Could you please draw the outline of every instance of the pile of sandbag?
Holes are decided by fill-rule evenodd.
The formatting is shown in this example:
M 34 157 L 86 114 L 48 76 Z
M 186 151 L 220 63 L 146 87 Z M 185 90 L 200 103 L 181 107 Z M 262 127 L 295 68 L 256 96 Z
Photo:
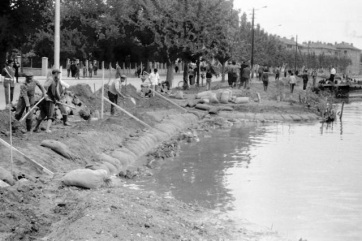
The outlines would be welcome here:
M 61 180 L 65 185 L 70 186 L 75 186 L 88 189 L 95 189 L 106 185 L 108 180 L 108 174 L 106 170 L 98 169 L 99 170 L 83 169 L 78 169 L 68 172 Z
M 219 101 L 217 97 L 216 93 L 215 93 L 211 91 L 206 91 L 198 93 L 195 97 L 197 98 L 195 99 L 201 99 L 205 101 L 203 102 L 214 103 L 219 103 Z
M 220 103 L 227 104 L 232 97 L 232 90 L 231 90 L 225 89 L 227 90 L 219 90 L 216 92 L 211 91 L 207 91 L 201 92 L 196 95 L 196 99 L 200 99 L 204 101 L 204 103 Z

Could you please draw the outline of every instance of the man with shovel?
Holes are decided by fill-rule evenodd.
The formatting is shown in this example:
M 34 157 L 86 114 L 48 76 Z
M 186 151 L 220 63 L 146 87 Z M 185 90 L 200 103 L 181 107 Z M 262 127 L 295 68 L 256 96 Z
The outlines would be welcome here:
M 52 72 L 52 78 L 47 81 L 44 86 L 47 91 L 46 93 L 47 95 L 45 99 L 39 105 L 41 112 L 37 120 L 37 123 L 34 132 L 37 132 L 42 121 L 46 118 L 47 118 L 47 124 L 46 131 L 47 133 L 51 133 L 51 132 L 50 128 L 54 117 L 54 112 L 55 104 L 60 101 L 61 96 L 62 86 L 60 80 L 59 75 L 61 72 L 57 69 L 53 69 Z
M 122 99 L 128 98 L 126 96 L 121 93 L 121 89 L 122 85 L 125 85 L 125 80 L 126 82 L 127 76 L 125 75 L 121 75 L 120 78 L 113 79 L 109 84 L 108 94 L 109 100 L 113 103 L 117 105 L 118 99 L 118 95 L 122 97 Z M 115 109 L 115 108 L 112 104 L 111 106 L 111 115 L 114 115 Z
M 33 79 L 33 74 L 31 73 L 26 73 L 25 76 L 26 77 L 25 82 L 20 87 L 20 92 L 19 99 L 17 105 L 15 117 L 15 119 L 19 121 L 21 118 L 25 110 L 27 114 L 26 119 L 26 128 L 28 132 L 30 132 L 32 127 L 33 111 L 31 108 L 34 104 L 35 100 L 35 90 L 37 85 L 42 92 L 42 97 L 46 97 L 46 92 L 44 88 L 38 81 Z

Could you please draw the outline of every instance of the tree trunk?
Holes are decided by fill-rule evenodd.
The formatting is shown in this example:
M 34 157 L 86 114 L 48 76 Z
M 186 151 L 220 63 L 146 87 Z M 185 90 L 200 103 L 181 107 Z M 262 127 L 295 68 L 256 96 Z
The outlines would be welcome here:
M 225 65 L 226 61 L 225 60 L 222 64 L 221 71 L 221 78 L 222 76 L 221 82 L 225 82 Z
M 5 51 L 0 51 L 0 61 L 2 68 L 1 66 L 1 70 L 3 68 L 3 64 L 5 63 L 7 59 L 6 60 L 7 52 Z
M 197 65 L 196 70 L 196 76 L 197 74 L 196 85 L 199 86 L 200 86 L 200 60 L 197 60 L 196 63 L 196 67 Z
M 189 88 L 188 81 L 188 63 L 187 61 L 183 61 L 183 72 L 184 70 L 183 75 L 184 85 L 184 89 L 188 89 Z
M 174 69 L 175 65 L 173 61 L 172 63 L 167 63 L 167 73 L 166 80 L 169 84 L 169 85 L 171 89 L 173 85 L 174 75 Z

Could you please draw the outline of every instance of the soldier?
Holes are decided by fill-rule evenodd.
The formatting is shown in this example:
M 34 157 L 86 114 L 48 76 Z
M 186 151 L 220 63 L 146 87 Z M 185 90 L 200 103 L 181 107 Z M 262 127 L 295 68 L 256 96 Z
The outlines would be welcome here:
M 15 85 L 14 80 L 15 72 L 13 68 L 12 69 L 13 63 L 13 61 L 12 60 L 8 60 L 6 63 L 6 65 L 3 69 L 1 75 L 4 76 L 4 80 L 3 85 L 4 85 L 5 97 L 6 107 L 7 109 L 13 107 L 12 103 L 13 99 L 14 87 Z M 9 88 L 10 90 L 10 97 L 9 94 Z
M 28 113 L 31 107 L 34 105 L 35 100 L 34 98 L 36 85 L 42 92 L 42 97 L 45 97 L 46 93 L 44 88 L 38 81 L 33 79 L 33 75 L 32 73 L 28 73 L 24 75 L 26 76 L 25 84 L 24 82 L 20 87 L 20 93 L 15 116 L 15 119 L 20 120 L 23 114 L 24 110 Z M 26 127 L 28 132 L 31 131 L 32 123 L 32 119 L 33 115 L 32 111 L 30 112 L 26 118 Z

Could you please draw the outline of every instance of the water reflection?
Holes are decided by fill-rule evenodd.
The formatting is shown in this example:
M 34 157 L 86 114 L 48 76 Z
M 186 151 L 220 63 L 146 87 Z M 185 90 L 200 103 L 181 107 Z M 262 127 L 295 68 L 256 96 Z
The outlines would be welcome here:
M 153 177 L 153 188 L 161 193 L 166 193 L 184 202 L 197 202 L 203 206 L 226 211 L 236 219 L 245 218 L 264 226 L 272 227 L 295 241 L 301 237 L 321 241 L 360 240 L 362 232 L 358 225 L 362 222 L 362 166 L 360 162 L 362 139 L 362 104 L 355 103 L 345 106 L 342 122 L 338 120 L 334 123 L 314 123 L 255 125 L 245 124 L 235 127 L 230 130 L 219 131 L 203 134 L 199 143 L 186 144 L 182 146 L 180 156 L 171 160 Z

